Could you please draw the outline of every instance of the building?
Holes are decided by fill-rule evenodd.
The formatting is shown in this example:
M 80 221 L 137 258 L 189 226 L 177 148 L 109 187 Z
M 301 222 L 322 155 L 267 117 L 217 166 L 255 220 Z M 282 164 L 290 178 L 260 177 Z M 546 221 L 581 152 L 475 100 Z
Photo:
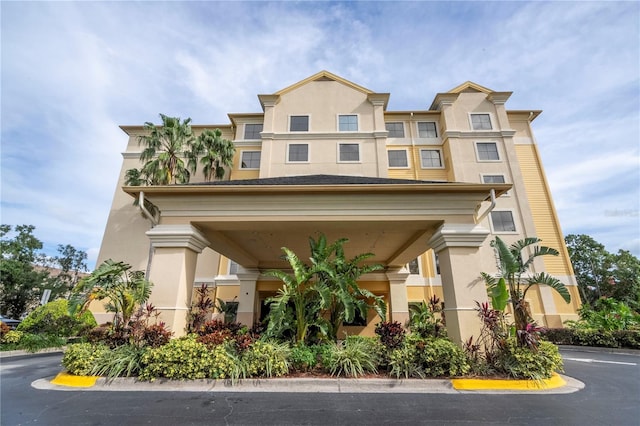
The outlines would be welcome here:
M 178 335 L 182 332 L 193 289 L 206 282 L 219 299 L 239 302 L 237 320 L 250 325 L 264 314 L 264 300 L 276 293 L 280 283 L 261 274 L 266 270 L 286 268 L 280 247 L 290 247 L 304 259 L 309 253 L 308 238 L 322 232 L 332 241 L 343 236 L 349 239 L 347 256 L 371 251 L 386 271 L 368 275 L 360 284 L 387 300 L 390 320 L 407 321 L 409 304 L 426 300 L 434 294 L 445 300 L 448 334 L 458 342 L 479 331 L 474 302 L 488 300 L 478 273 L 497 271 L 491 241 L 496 234 L 509 243 L 527 236 L 536 236 L 562 253 L 557 257 L 538 258 L 533 269 L 550 273 L 568 285 L 573 301 L 567 305 L 552 289 L 544 287 L 528 292 L 528 299 L 537 323 L 555 328 L 568 319 L 575 319 L 579 301 L 577 286 L 530 125 L 541 111 L 505 109 L 511 92 L 496 92 L 469 81 L 447 92 L 437 94 L 428 109 L 413 111 L 387 111 L 389 93 L 377 93 L 325 71 L 271 94 L 257 95 L 263 112 L 229 114 L 230 124 L 192 127 L 196 131 L 217 128 L 238 147 L 232 168 L 223 181 L 203 183 L 198 175 L 188 185 L 123 187 L 125 171 L 140 166 L 137 137 L 144 131 L 143 126 L 121 126 L 130 137 L 97 263 L 110 258 L 132 264 L 135 269 L 146 270 L 154 286 L 151 302 L 162 312 L 162 317 Z M 132 203 L 134 198 L 148 200 L 160 209 L 159 217 L 147 219 Z M 344 326 L 351 333 L 371 333 L 377 319 L 371 312 L 365 326 Z

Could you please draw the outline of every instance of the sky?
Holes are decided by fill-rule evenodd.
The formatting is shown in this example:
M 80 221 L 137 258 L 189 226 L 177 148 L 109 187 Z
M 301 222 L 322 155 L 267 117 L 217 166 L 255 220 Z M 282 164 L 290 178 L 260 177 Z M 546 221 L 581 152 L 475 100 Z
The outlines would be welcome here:
M 90 270 L 94 268 L 128 138 L 119 125 L 139 125 L 148 121 L 159 123 L 159 113 L 192 119 L 194 124 L 228 124 L 227 112 L 262 112 L 256 94 L 273 93 L 324 69 L 376 92 L 391 92 L 388 110 L 427 110 L 436 95 L 469 80 L 496 91 L 513 91 L 506 108 L 544 110 L 532 124 L 564 234 L 589 234 L 613 253 L 622 248 L 640 256 L 640 2 L 195 2 L 189 1 L 141 2 L 34 2 L 0 2 L 1 62 L 1 193 L 0 222 L 11 225 L 32 224 L 48 255 L 55 255 L 57 244 L 69 244 L 88 253 Z

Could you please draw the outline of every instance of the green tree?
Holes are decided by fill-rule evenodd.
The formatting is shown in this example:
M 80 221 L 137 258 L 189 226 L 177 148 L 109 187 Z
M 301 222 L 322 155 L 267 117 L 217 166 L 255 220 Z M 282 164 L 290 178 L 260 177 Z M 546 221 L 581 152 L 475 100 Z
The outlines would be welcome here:
M 116 262 L 110 259 L 103 263 L 87 277 L 83 278 L 74 289 L 69 302 L 69 309 L 71 314 L 85 311 L 93 300 L 107 300 L 105 307 L 106 311 L 114 313 L 114 329 L 121 329 L 127 326 L 136 308 L 147 301 L 151 293 L 151 283 L 145 279 L 143 271 L 132 271 L 130 265 L 123 262 Z
M 26 311 L 29 306 L 37 304 L 42 289 L 47 281 L 49 274 L 46 270 L 37 270 L 33 264 L 42 257 L 38 250 L 42 249 L 42 242 L 33 235 L 35 229 L 34 225 L 15 225 L 12 235 L 12 226 L 2 224 L 0 228 L 0 313 L 5 316 L 18 318 Z
M 210 181 L 223 178 L 225 174 L 225 167 L 231 167 L 235 151 L 235 147 L 231 141 L 222 138 L 222 133 L 220 129 L 211 130 L 206 129 L 197 137 L 192 154 L 202 158 L 199 160 L 203 167 L 203 173 L 205 180 Z
M 311 253 L 310 260 L 315 269 L 318 284 L 328 289 L 328 297 L 324 298 L 322 308 L 328 314 L 329 320 L 327 332 L 328 338 L 336 341 L 338 337 L 338 331 L 343 322 L 352 322 L 358 312 L 361 317 L 366 318 L 370 308 L 374 308 L 383 322 L 386 318 L 386 305 L 381 297 L 375 295 L 369 291 L 358 286 L 357 281 L 362 275 L 382 269 L 382 264 L 364 264 L 365 260 L 373 257 L 373 253 L 365 253 L 357 255 L 351 259 L 345 258 L 344 245 L 349 240 L 343 237 L 332 244 L 328 244 L 325 235 L 321 234 L 316 242 L 312 237 L 309 238 Z
M 516 330 L 526 330 L 532 319 L 525 301 L 527 291 L 533 286 L 542 284 L 553 288 L 568 304 L 571 299 L 569 292 L 565 285 L 557 279 L 544 272 L 528 275 L 528 272 L 536 257 L 549 255 L 558 256 L 558 251 L 552 248 L 537 245 L 541 240 L 535 237 L 527 238 L 520 240 L 509 246 L 497 236 L 491 244 L 495 249 L 498 262 L 499 280 L 485 272 L 481 274 L 486 283 L 494 305 L 494 309 L 498 309 L 495 304 L 501 304 L 500 300 L 504 301 L 504 297 L 500 297 L 501 289 L 505 289 L 508 293 L 513 312 Z
M 58 251 L 59 255 L 53 258 L 54 264 L 60 269 L 60 273 L 56 276 L 51 278 L 50 282 L 45 286 L 53 291 L 50 297 L 51 301 L 61 297 L 67 298 L 80 279 L 81 273 L 87 270 L 87 253 L 68 244 L 66 245 L 58 245 Z
M 580 234 L 569 234 L 565 239 L 583 303 L 592 306 L 601 297 L 613 298 L 629 305 L 632 309 L 640 310 L 640 260 L 628 251 L 620 249 L 616 255 L 607 251 L 604 246 L 588 235 Z
M 193 150 L 196 139 L 192 131 L 189 118 L 183 120 L 161 114 L 162 126 L 157 126 L 150 122 L 145 122 L 144 127 L 147 133 L 138 138 L 139 145 L 145 145 L 139 160 L 144 163 L 141 169 L 128 170 L 125 177 L 127 185 L 137 186 L 141 184 L 164 185 L 190 182 L 191 172 L 195 172 L 197 167 L 197 161 Z M 186 165 L 184 159 L 188 160 Z

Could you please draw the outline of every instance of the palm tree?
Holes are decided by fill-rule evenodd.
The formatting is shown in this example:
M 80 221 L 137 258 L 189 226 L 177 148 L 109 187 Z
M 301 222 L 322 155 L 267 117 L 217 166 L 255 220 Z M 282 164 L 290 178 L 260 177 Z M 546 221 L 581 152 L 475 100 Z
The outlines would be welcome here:
M 103 263 L 87 277 L 83 278 L 74 289 L 69 301 L 69 311 L 73 314 L 85 311 L 93 300 L 108 300 L 105 306 L 106 312 L 114 312 L 114 326 L 116 330 L 127 326 L 137 307 L 146 302 L 150 296 L 152 283 L 145 279 L 143 271 L 131 271 L 131 266 L 123 262 L 116 262 L 110 259 Z
M 225 167 L 232 166 L 233 159 L 235 152 L 235 147 L 231 141 L 222 138 L 222 133 L 220 129 L 211 130 L 205 129 L 197 138 L 192 154 L 192 158 L 202 155 L 200 162 L 203 166 L 203 173 L 206 181 L 210 181 L 214 179 L 223 179 L 225 172 Z
M 511 302 L 516 330 L 525 330 L 530 323 L 531 317 L 525 301 L 527 291 L 534 285 L 546 285 L 554 289 L 568 303 L 572 300 L 567 288 L 562 282 L 546 273 L 542 272 L 523 277 L 528 271 L 536 257 L 548 255 L 558 256 L 558 251 L 552 248 L 534 245 L 542 241 L 535 237 L 527 238 L 520 240 L 509 246 L 497 236 L 491 244 L 496 251 L 500 278 L 498 279 L 486 273 L 480 273 L 487 285 L 495 310 L 502 310 L 506 307 L 507 299 Z M 527 256 L 522 254 L 528 247 L 534 246 L 532 252 Z
M 160 114 L 162 121 L 162 126 L 156 126 L 148 121 L 143 125 L 148 134 L 138 137 L 139 144 L 145 146 L 139 158 L 144 164 L 138 173 L 127 171 L 128 184 L 133 182 L 163 185 L 182 183 L 189 183 L 191 172 L 195 172 L 197 165 L 193 150 L 196 139 L 192 132 L 190 124 L 191 118 L 181 121 L 181 119 Z M 188 165 L 185 165 L 183 158 L 188 158 Z

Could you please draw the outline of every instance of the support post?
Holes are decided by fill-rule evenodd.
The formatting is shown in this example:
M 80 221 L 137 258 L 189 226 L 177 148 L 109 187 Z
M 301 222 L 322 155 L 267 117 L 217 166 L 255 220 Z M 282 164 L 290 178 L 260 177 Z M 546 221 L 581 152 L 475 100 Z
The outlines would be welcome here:
M 390 293 L 390 302 L 391 320 L 399 322 L 404 326 L 408 322 L 409 318 L 408 299 L 407 295 L 406 280 L 410 274 L 406 267 L 398 268 L 397 269 L 389 270 L 386 274 L 389 281 Z

